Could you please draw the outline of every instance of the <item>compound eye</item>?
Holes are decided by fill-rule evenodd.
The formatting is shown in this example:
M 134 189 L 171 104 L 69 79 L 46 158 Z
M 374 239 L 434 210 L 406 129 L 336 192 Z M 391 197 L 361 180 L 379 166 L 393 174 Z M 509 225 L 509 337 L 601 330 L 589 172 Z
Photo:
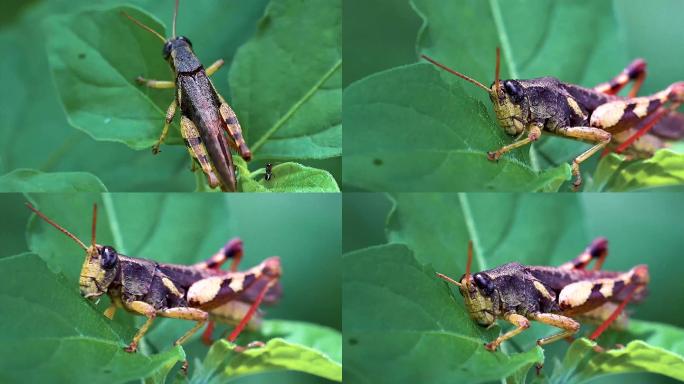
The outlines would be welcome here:
M 491 295 L 494 290 L 494 286 L 493 282 L 490 277 L 485 274 L 481 273 L 476 273 L 473 277 L 475 283 L 477 287 L 481 289 L 486 295 Z
M 110 269 L 115 266 L 118 259 L 118 255 L 116 251 L 113 247 L 105 246 L 100 249 L 101 263 L 102 267 L 106 269 Z
M 166 42 L 163 48 L 162 54 L 163 54 L 164 59 L 168 59 L 170 57 L 172 48 L 171 43 L 172 42 Z
M 521 101 L 523 96 L 523 91 L 521 87 L 518 83 L 513 81 L 508 80 L 504 82 L 504 88 L 506 93 L 510 96 L 513 101 L 517 103 Z
M 192 47 L 192 43 L 191 42 L 187 37 L 183 36 L 180 36 L 177 38 L 185 42 L 191 47 Z

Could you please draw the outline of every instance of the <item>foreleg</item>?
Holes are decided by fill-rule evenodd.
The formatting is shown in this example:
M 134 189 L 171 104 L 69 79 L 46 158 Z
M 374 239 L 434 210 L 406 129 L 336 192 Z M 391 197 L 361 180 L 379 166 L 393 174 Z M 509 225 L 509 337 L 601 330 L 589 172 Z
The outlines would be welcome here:
M 529 128 L 527 137 L 524 138 L 513 143 L 503 147 L 495 151 L 491 151 L 487 153 L 488 159 L 493 161 L 497 160 L 504 154 L 512 150 L 529 144 L 533 142 L 538 140 L 542 133 L 542 126 L 534 124 Z
M 126 309 L 130 311 L 147 317 L 147 320 L 141 328 L 140 328 L 127 348 L 125 348 L 126 352 L 132 353 L 137 351 L 137 346 L 140 340 L 148 330 L 154 320 L 156 316 L 156 312 L 155 308 L 151 305 L 145 302 L 139 301 L 134 301 L 130 302 L 124 302 L 123 304 Z
M 504 316 L 504 319 L 516 326 L 516 328 L 500 336 L 492 342 L 486 344 L 485 348 L 491 351 L 495 351 L 501 343 L 511 338 L 529 328 L 530 324 L 529 320 L 525 317 L 521 315 L 514 313 L 509 313 Z

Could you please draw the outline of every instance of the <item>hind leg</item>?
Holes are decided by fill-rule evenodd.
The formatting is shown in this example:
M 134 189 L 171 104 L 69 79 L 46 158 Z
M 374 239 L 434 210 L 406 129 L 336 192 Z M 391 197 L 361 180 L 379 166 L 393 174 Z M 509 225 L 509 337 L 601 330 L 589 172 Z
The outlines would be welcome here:
M 199 163 L 202 170 L 206 176 L 209 184 L 213 189 L 220 185 L 215 173 L 211 164 L 205 147 L 201 140 L 199 132 L 193 122 L 185 116 L 181 116 L 181 133 L 190 154 Z
M 646 76 L 646 62 L 642 59 L 636 59 L 631 63 L 617 76 L 612 79 L 608 82 L 599 84 L 593 88 L 596 91 L 611 95 L 615 95 L 626 85 L 631 81 L 635 81 L 629 93 L 628 97 L 632 98 L 636 96 Z
M 581 254 L 574 259 L 566 263 L 563 264 L 558 268 L 563 269 L 577 269 L 584 270 L 592 260 L 596 260 L 593 270 L 600 270 L 608 252 L 607 247 L 607 239 L 600 237 L 594 240 Z

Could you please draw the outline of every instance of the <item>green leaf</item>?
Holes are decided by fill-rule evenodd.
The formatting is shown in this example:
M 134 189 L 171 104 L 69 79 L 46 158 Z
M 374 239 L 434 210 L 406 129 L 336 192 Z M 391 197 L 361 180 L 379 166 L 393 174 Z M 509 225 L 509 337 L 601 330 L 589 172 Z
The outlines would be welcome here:
M 48 58 L 61 100 L 71 124 L 87 133 L 95 139 L 121 142 L 135 149 L 144 149 L 152 146 L 160 133 L 166 108 L 173 98 L 173 93 L 146 89 L 136 84 L 134 79 L 138 76 L 156 79 L 166 79 L 170 76 L 167 65 L 160 57 L 158 52 L 162 43 L 154 36 L 140 28 L 121 14 L 126 12 L 151 28 L 164 34 L 164 29 L 159 21 L 139 9 L 128 7 L 115 7 L 104 10 L 88 10 L 75 14 L 51 18 L 46 26 Z M 166 95 L 166 106 L 160 97 L 151 98 L 150 91 Z M 154 54 L 122 54 L 126 52 L 149 52 Z
M 171 348 L 162 353 L 151 356 L 123 352 L 125 344 L 121 334 L 112 323 L 80 297 L 75 286 L 63 277 L 50 272 L 43 261 L 35 254 L 25 254 L 0 259 L 0 269 L 9 277 L 0 281 L 0 306 L 4 309 L 0 324 L 4 331 L 0 337 L 0 382 L 51 382 L 58 381 L 74 383 L 122 383 L 154 375 L 162 379 L 174 364 L 186 358 L 181 347 Z
M 508 355 L 501 352 L 489 352 L 483 346 L 497 334 L 493 331 L 487 331 L 474 324 L 463 307 L 462 300 L 455 298 L 448 287 L 436 277 L 433 268 L 420 265 L 406 245 L 392 244 L 367 249 L 343 255 L 345 282 L 342 293 L 345 306 L 345 319 L 343 333 L 345 338 L 344 371 L 345 379 L 354 382 L 392 383 L 399 382 L 419 382 L 442 383 L 453 382 L 456 376 L 463 381 L 476 383 L 494 380 L 511 375 L 520 368 L 529 364 L 544 361 L 542 348 L 532 348 L 526 352 Z
M 665 150 L 658 150 L 652 158 L 643 160 L 627 161 L 624 157 L 612 154 L 603 158 L 597 167 L 593 181 L 586 187 L 590 191 L 603 191 L 616 192 L 663 189 L 670 191 L 681 190 L 684 185 L 684 154 Z
M 45 173 L 32 169 L 17 169 L 7 174 L 0 176 L 0 192 L 20 192 L 24 191 L 45 192 L 105 192 L 108 190 L 97 177 L 91 174 L 82 172 L 67 172 Z
M 598 376 L 626 373 L 647 372 L 659 374 L 684 381 L 684 330 L 670 325 L 660 323 L 631 320 L 626 335 L 615 334 L 610 336 L 618 336 L 620 340 L 632 340 L 622 348 L 609 350 L 604 353 L 597 353 L 593 350 L 594 342 L 584 338 L 575 341 L 568 350 L 561 364 L 554 372 L 550 379 L 551 383 L 579 383 L 586 382 Z
M 319 159 L 340 156 L 342 140 L 341 103 L 342 62 L 341 49 L 341 2 L 324 0 L 305 1 L 301 0 L 272 0 L 259 24 L 256 35 L 238 51 L 229 76 L 234 109 L 246 131 L 245 135 L 257 159 L 261 158 L 285 160 L 300 159 Z
M 291 370 L 307 373 L 336 381 L 341 381 L 342 377 L 341 357 L 342 353 L 341 334 L 337 331 L 328 328 L 306 323 L 287 321 L 265 321 L 259 333 L 265 338 L 271 338 L 263 348 L 249 349 L 243 353 L 233 353 L 235 345 L 222 340 L 213 345 L 200 368 L 192 378 L 191 383 L 222 382 L 230 378 L 274 371 Z
M 240 159 L 236 159 L 235 162 L 240 175 L 249 175 L 246 177 L 240 176 L 238 180 L 238 190 L 245 192 L 339 192 L 339 188 L 334 178 L 331 174 L 324 170 L 314 168 L 295 163 L 284 163 L 273 166 L 272 171 L 272 177 L 269 181 L 264 178 L 265 174 L 265 168 L 259 169 L 252 173 L 248 169 L 245 162 Z
M 349 86 L 344 93 L 344 117 L 346 125 L 343 179 L 345 183 L 370 190 L 411 191 L 536 190 L 554 190 L 571 175 L 566 164 L 541 174 L 534 169 L 528 156 L 523 151 L 516 151 L 495 162 L 487 161 L 487 152 L 504 144 L 507 138 L 488 113 L 484 104 L 469 96 L 458 81 L 447 77 L 428 64 L 417 64 L 390 70 L 368 77 Z
M 283 339 L 288 342 L 298 344 L 319 351 L 324 354 L 331 360 L 340 364 L 342 363 L 342 336 L 340 332 L 331 328 L 309 323 L 295 321 L 281 320 L 265 320 L 263 323 L 259 333 L 265 337 L 278 337 Z

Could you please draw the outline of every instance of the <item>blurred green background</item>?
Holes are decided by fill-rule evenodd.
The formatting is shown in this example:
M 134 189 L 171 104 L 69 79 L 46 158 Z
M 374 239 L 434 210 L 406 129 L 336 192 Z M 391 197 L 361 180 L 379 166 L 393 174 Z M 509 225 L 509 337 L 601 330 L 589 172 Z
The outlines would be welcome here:
M 684 196 L 676 193 L 642 194 L 571 194 L 565 193 L 552 196 L 540 194 L 465 194 L 471 203 L 481 238 L 487 244 L 485 258 L 494 264 L 523 260 L 549 260 L 555 265 L 574 258 L 594 237 L 605 236 L 609 241 L 609 255 L 603 268 L 609 270 L 626 270 L 638 264 L 648 264 L 651 275 L 648 298 L 631 309 L 634 318 L 670 324 L 684 328 L 684 285 L 681 277 L 684 272 L 681 259 L 684 248 L 683 225 L 679 213 L 684 211 Z M 459 257 L 465 254 L 465 241 L 459 231 L 450 238 L 445 238 L 445 228 L 458 227 L 462 219 L 459 212 L 436 212 L 434 202 L 457 200 L 457 194 L 393 194 L 348 193 L 343 196 L 343 253 L 370 246 L 388 243 L 389 232 L 396 243 L 406 238 L 413 249 L 421 244 L 423 248 L 413 250 L 423 255 L 417 259 L 427 260 L 439 271 L 447 270 L 458 277 L 464 268 Z M 644 374 L 627 374 L 594 379 L 594 383 L 670 383 L 675 381 L 660 376 Z M 534 239 L 539 234 L 556 238 L 538 240 L 539 248 L 548 243 L 563 246 L 552 249 L 551 254 L 526 254 L 517 259 L 515 253 L 516 244 Z M 564 343 L 556 343 L 545 348 L 549 368 L 553 358 L 563 356 L 568 346 Z M 386 232 L 386 226 L 395 199 L 400 201 L 398 210 Z M 448 255 L 434 254 L 446 244 L 454 244 Z M 414 244 L 419 235 L 424 237 L 419 245 Z
M 283 297 L 276 305 L 265 308 L 265 319 L 285 319 L 309 322 L 341 330 L 341 196 L 324 194 L 243 195 L 207 194 L 93 194 L 0 194 L 0 209 L 4 218 L 0 224 L 0 258 L 32 250 L 43 258 L 53 272 L 63 273 L 77 291 L 77 277 L 82 261 L 82 251 L 68 238 L 41 221 L 34 221 L 26 226 L 31 212 L 23 205 L 28 199 L 49 216 L 85 241 L 89 238 L 92 204 L 98 202 L 98 244 L 114 244 L 122 254 L 168 262 L 189 264 L 203 260 L 212 255 L 230 238 L 239 237 L 243 240 L 245 252 L 240 269 L 250 268 L 269 256 L 280 255 L 283 266 Z M 188 329 L 188 322 L 162 319 L 155 323 L 147 338 L 148 351 L 167 351 L 174 339 Z M 277 372 L 242 378 L 238 382 L 327 382 L 322 379 L 294 372 Z M 190 362 L 203 359 L 208 350 L 196 336 L 184 346 Z M 128 327 L 134 319 L 140 325 L 143 319 L 120 311 L 114 321 Z M 230 327 L 217 324 L 216 339 Z M 113 235 L 112 227 L 118 220 L 119 236 Z M 106 307 L 108 298 L 98 304 L 99 309 Z M 31 235 L 26 238 L 27 226 Z M 3 311 L 3 317 L 12 315 Z

